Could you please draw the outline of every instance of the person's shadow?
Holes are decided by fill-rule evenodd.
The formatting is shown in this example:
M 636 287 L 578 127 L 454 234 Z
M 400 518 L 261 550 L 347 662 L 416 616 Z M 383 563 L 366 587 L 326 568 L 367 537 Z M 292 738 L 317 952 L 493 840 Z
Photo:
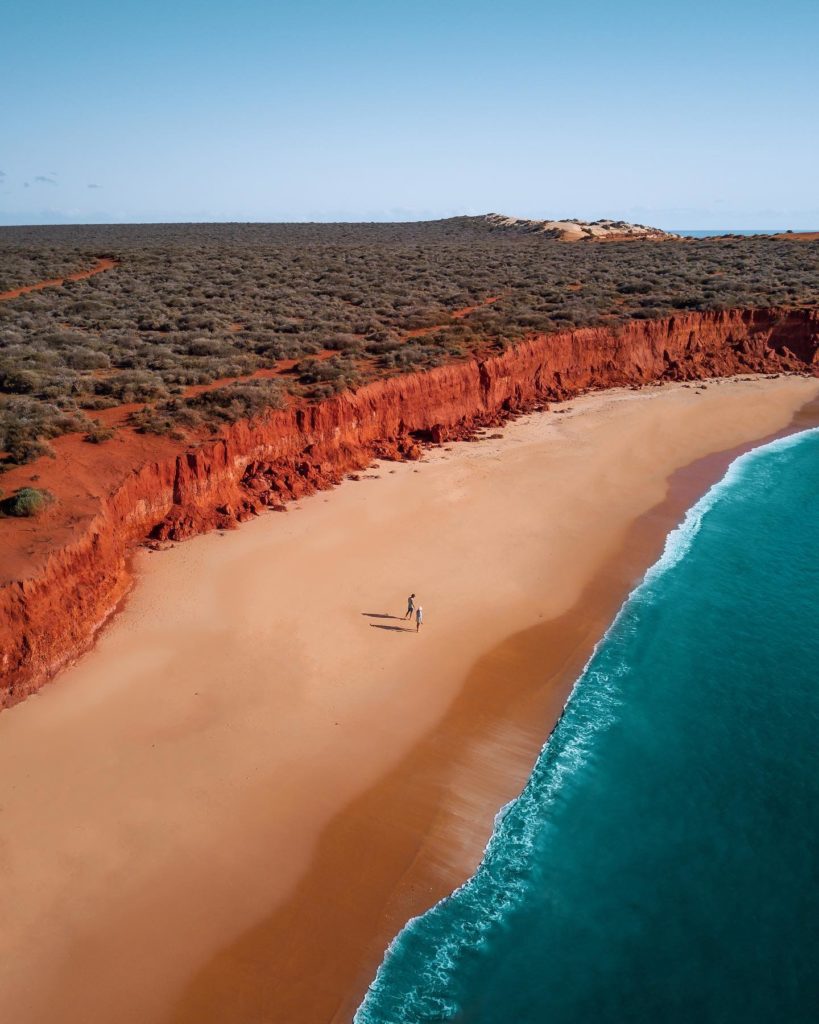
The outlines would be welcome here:
M 371 628 L 376 628 L 384 630 L 395 631 L 414 632 L 411 628 L 404 626 L 381 624 L 383 623 L 370 623 Z M 387 613 L 361 613 L 364 617 L 395 620 L 402 622 L 406 620 L 399 616 L 392 615 Z

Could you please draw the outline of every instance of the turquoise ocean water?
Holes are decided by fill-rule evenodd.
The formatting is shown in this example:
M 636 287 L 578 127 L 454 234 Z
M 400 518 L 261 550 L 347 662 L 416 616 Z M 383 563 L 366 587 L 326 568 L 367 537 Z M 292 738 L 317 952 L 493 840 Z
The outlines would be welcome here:
M 819 1021 L 819 460 L 819 430 L 810 430 L 742 455 L 669 537 L 663 555 L 630 597 L 591 658 L 522 795 L 500 813 L 481 867 L 471 881 L 403 930 L 390 947 L 354 1024 L 408 1024 L 452 1021 L 467 1024 L 707 1024 L 798 1024 Z

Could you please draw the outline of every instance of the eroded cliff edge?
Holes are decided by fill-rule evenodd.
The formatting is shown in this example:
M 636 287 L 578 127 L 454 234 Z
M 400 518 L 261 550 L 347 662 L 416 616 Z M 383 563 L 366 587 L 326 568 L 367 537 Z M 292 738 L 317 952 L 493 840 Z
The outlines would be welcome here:
M 134 545 L 149 538 L 179 540 L 210 529 L 234 525 L 267 508 L 339 482 L 347 472 L 365 467 L 375 458 L 414 458 L 419 454 L 419 442 L 437 442 L 469 435 L 476 427 L 499 424 L 509 417 L 588 390 L 666 380 L 693 380 L 740 373 L 819 372 L 819 310 L 760 309 L 711 313 L 688 313 L 659 321 L 633 321 L 617 331 L 589 328 L 530 338 L 498 354 L 373 383 L 315 405 L 289 408 L 226 428 L 221 437 L 190 447 L 162 445 L 158 456 L 127 467 L 72 527 L 70 538 L 51 549 L 28 573 L 7 581 L 0 590 L 0 707 L 15 703 L 37 689 L 90 644 L 95 633 L 127 591 L 129 583 L 128 556 Z

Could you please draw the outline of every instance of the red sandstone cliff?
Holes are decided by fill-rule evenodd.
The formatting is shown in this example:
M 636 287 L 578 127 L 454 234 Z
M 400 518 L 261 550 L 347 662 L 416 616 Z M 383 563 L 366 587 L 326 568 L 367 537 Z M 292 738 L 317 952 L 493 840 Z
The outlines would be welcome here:
M 289 408 L 226 428 L 221 438 L 184 450 L 157 441 L 157 455 L 118 469 L 109 486 L 31 570 L 7 579 L 0 591 L 0 707 L 12 704 L 31 693 L 85 647 L 129 587 L 127 557 L 134 544 L 149 537 L 176 540 L 249 518 L 258 510 L 336 483 L 349 471 L 367 466 L 373 458 L 417 457 L 419 443 L 467 436 L 475 427 L 498 424 L 510 416 L 586 390 L 664 380 L 698 379 L 744 372 L 819 372 L 819 311 L 754 310 L 682 315 L 660 321 L 633 321 L 617 332 L 597 327 L 531 338 L 499 354 L 378 382 L 312 406 Z

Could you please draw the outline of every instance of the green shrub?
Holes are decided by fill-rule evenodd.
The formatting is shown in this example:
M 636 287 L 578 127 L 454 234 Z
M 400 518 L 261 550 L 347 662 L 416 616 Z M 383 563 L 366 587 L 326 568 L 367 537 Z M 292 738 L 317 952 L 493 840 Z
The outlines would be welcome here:
M 29 487 L 25 487 L 17 490 L 14 494 L 0 502 L 0 514 L 16 517 L 30 517 L 38 515 L 50 504 L 55 500 L 50 491 Z
M 819 243 L 760 238 L 566 245 L 527 231 L 510 233 L 482 218 L 462 217 L 427 223 L 379 224 L 118 225 L 50 228 L 0 228 L 0 278 L 7 287 L 65 275 L 107 254 L 119 260 L 118 270 L 0 304 L 0 451 L 6 465 L 43 455 L 46 441 L 68 430 L 95 430 L 80 412 L 129 402 L 146 406 L 139 415 L 145 428 L 175 432 L 191 426 L 203 429 L 267 408 L 276 398 L 236 392 L 193 400 L 182 397 L 188 387 L 247 375 L 289 359 L 299 366 L 282 378 L 298 397 L 315 401 L 373 377 L 412 371 L 506 345 L 529 334 L 673 315 L 677 311 L 777 306 L 819 307 Z M 329 350 L 337 353 L 336 360 L 310 359 Z M 455 322 L 450 314 L 468 307 L 474 310 Z
M 100 444 L 112 439 L 115 435 L 115 431 L 113 428 L 97 425 L 84 436 L 83 440 L 89 443 Z
M 186 399 L 172 399 L 133 413 L 129 421 L 141 433 L 169 434 L 176 431 L 180 427 L 194 429 L 204 427 L 215 429 L 225 424 L 251 418 L 267 410 L 283 408 L 284 396 L 281 385 L 277 381 L 261 380 L 233 384 L 211 390 Z

